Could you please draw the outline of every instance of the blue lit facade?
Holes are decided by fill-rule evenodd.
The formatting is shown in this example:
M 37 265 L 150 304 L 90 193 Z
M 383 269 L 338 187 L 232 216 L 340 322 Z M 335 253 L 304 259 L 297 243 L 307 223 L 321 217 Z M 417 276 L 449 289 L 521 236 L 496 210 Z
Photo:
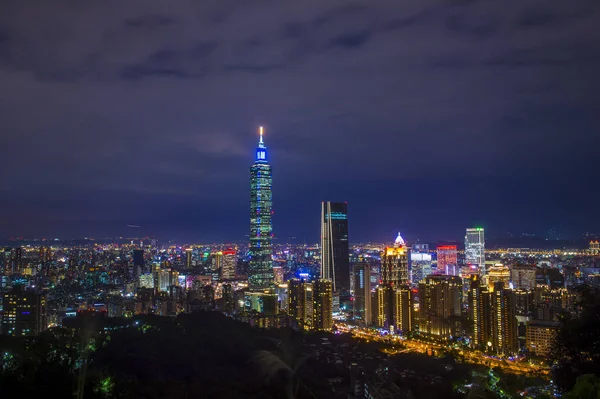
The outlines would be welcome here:
M 249 264 L 249 285 L 251 289 L 264 289 L 272 285 L 274 281 L 273 269 L 272 230 L 272 167 L 268 164 L 267 149 L 263 142 L 261 129 L 261 133 L 255 161 L 250 170 L 250 234 L 249 253 L 250 257 Z

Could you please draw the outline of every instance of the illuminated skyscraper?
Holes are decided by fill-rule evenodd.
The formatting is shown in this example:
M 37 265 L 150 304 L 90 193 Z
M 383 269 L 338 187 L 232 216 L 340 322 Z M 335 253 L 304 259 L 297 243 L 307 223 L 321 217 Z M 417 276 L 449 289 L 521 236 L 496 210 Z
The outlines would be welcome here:
M 438 265 L 437 269 L 438 273 L 449 275 L 457 275 L 457 245 L 444 245 L 437 247 L 437 257 Z
M 347 204 L 344 202 L 322 202 L 321 231 L 321 278 L 331 280 L 333 285 L 334 292 L 349 292 L 350 288 L 350 275 L 349 254 Z
M 408 256 L 408 250 L 403 239 L 399 233 L 394 243 L 394 247 L 386 247 L 381 255 L 381 265 L 382 283 L 385 285 L 389 285 L 395 288 L 409 283 Z
M 236 275 L 237 252 L 234 250 L 227 250 L 225 251 L 221 251 L 215 254 L 216 266 L 218 272 L 221 280 L 226 280 L 235 279 Z
M 192 267 L 192 248 L 188 248 L 185 250 L 186 256 L 186 267 L 187 269 L 191 269 Z
M 413 299 L 411 289 L 407 286 L 406 286 L 395 289 L 394 306 L 394 317 L 395 329 L 405 335 L 411 331 L 412 331 L 413 311 Z
M 511 354 L 518 352 L 517 328 L 517 324 L 515 312 L 516 311 L 514 291 L 505 288 L 503 282 L 495 282 L 492 294 L 492 348 L 497 353 Z
M 485 247 L 484 228 L 467 228 L 465 238 L 465 262 L 467 266 L 476 266 L 481 274 L 485 274 Z
M 510 270 L 508 267 L 501 264 L 497 264 L 489 268 L 487 277 L 488 279 L 488 286 L 491 291 L 497 282 L 501 282 L 504 288 L 509 288 L 509 284 L 511 276 Z
M 254 164 L 250 167 L 250 210 L 249 285 L 251 289 L 263 289 L 268 287 L 273 283 L 272 236 L 272 169 L 268 162 L 267 149 L 263 141 L 263 128 L 260 126 L 260 137 Z

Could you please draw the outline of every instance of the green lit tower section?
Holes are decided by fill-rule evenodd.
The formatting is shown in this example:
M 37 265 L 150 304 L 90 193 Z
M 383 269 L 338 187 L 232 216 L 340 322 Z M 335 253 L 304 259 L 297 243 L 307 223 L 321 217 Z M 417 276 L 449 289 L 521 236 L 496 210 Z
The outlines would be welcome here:
M 267 149 L 263 141 L 263 130 L 262 125 L 259 130 L 260 136 L 255 162 L 250 169 L 250 214 L 249 273 L 249 285 L 251 289 L 264 289 L 272 285 L 274 281 L 272 256 L 273 252 L 272 247 L 272 167 L 268 164 Z

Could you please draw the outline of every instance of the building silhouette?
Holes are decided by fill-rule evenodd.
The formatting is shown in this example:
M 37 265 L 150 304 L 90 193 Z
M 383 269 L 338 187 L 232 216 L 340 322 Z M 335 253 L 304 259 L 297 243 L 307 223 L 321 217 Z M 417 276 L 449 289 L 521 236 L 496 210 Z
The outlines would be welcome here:
M 10 292 L 3 292 L 3 308 L 1 330 L 3 335 L 14 336 L 34 336 L 46 329 L 46 299 L 44 294 L 32 289 L 27 289 L 20 285 L 15 285 Z
M 331 280 L 333 285 L 334 292 L 347 294 L 350 290 L 350 272 L 349 255 L 347 203 L 343 202 L 322 202 L 321 217 L 321 278 Z
M 360 262 L 353 265 L 354 292 L 353 311 L 353 316 L 355 321 L 365 326 L 372 324 L 371 307 L 371 291 L 370 286 L 371 272 L 370 265 L 365 262 Z

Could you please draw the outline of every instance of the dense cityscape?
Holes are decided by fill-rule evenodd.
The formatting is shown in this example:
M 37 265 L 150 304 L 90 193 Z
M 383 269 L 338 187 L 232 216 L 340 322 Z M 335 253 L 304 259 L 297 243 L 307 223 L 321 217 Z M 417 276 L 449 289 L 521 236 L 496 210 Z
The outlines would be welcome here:
M 250 168 L 249 242 L 207 244 L 166 242 L 154 237 L 70 240 L 47 239 L 19 240 L 18 245 L 4 248 L 0 255 L 2 357 L 0 361 L 4 385 L 19 380 L 19 345 L 33 346 L 38 338 L 60 333 L 84 343 L 85 350 L 76 353 L 69 372 L 77 377 L 76 395 L 114 397 L 128 395 L 115 389 L 117 374 L 97 380 L 85 377 L 93 346 L 106 346 L 112 334 L 129 329 L 139 331 L 166 328 L 150 316 L 174 320 L 179 327 L 187 317 L 203 317 L 228 329 L 251 328 L 252 334 L 294 331 L 302 341 L 302 348 L 327 370 L 321 382 L 310 387 L 305 383 L 295 388 L 297 397 L 338 397 L 353 398 L 426 397 L 429 384 L 435 392 L 447 391 L 457 397 L 481 390 L 494 397 L 552 397 L 572 388 L 575 380 L 558 381 L 553 373 L 557 358 L 552 354 L 565 319 L 580 317 L 586 290 L 600 288 L 600 242 L 594 237 L 587 248 L 486 248 L 486 229 L 476 226 L 466 227 L 464 241 L 433 244 L 414 242 L 400 234 L 383 243 L 352 243 L 352 203 L 322 201 L 320 241 L 313 244 L 273 244 L 273 177 L 262 126 L 254 163 Z M 428 372 L 414 372 L 419 362 L 434 361 Z M 499 382 L 513 378 L 521 379 L 509 387 Z M 456 369 L 462 370 L 459 378 L 450 373 Z M 441 365 L 441 376 L 432 371 Z M 404 361 L 410 355 L 414 366 Z M 214 319 L 218 313 L 228 320 Z M 426 387 L 415 388 L 415 380 Z

